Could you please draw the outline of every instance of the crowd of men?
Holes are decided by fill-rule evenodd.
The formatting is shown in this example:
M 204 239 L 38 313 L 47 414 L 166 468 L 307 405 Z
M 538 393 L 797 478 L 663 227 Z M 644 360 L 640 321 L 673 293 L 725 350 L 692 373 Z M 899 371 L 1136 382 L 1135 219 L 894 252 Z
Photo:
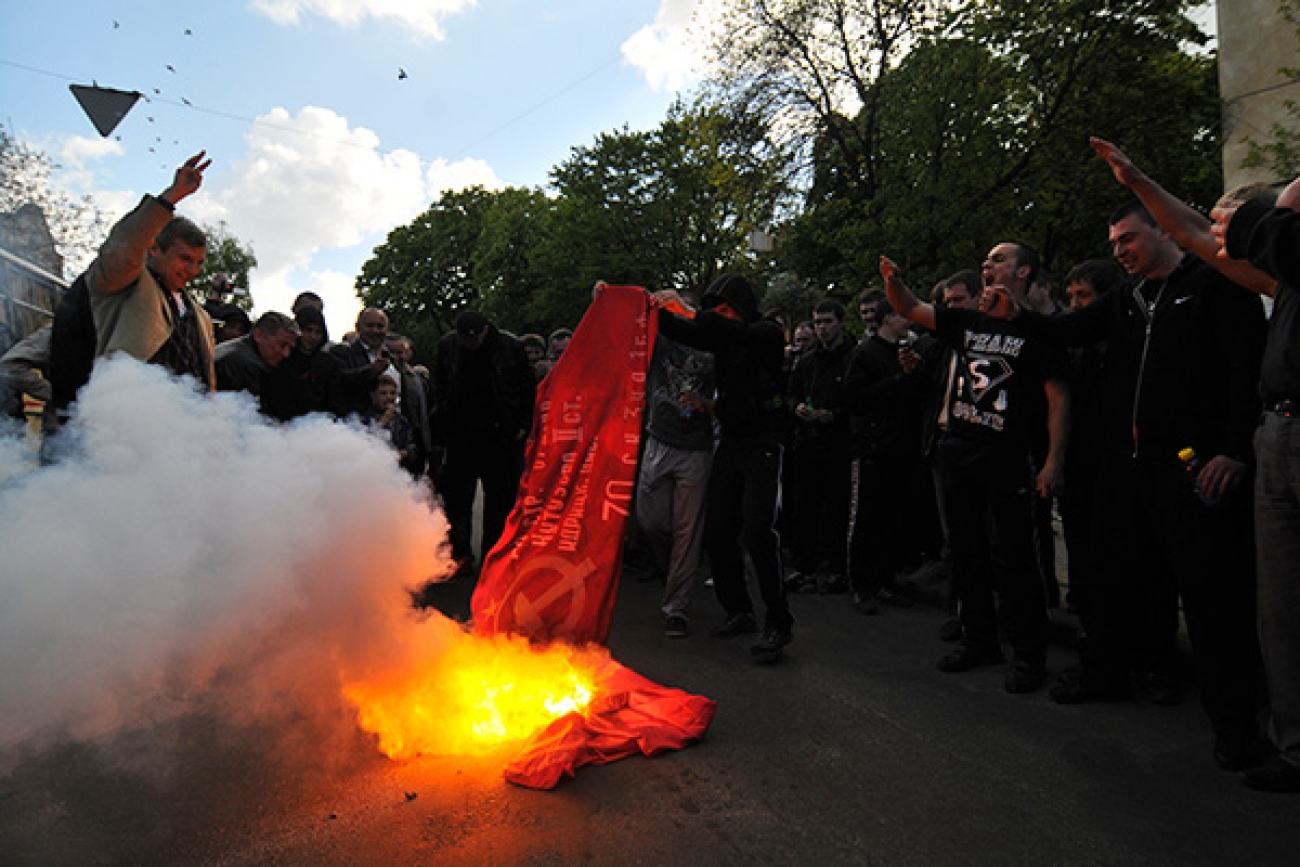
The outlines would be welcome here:
M 711 633 L 722 639 L 761 632 L 751 652 L 758 663 L 778 661 L 794 638 L 789 593 L 847 594 L 864 616 L 909 601 L 898 580 L 927 559 L 947 564 L 954 615 L 940 635 L 955 645 L 936 665 L 949 674 L 1005 663 L 1004 689 L 1025 694 L 1047 686 L 1048 609 L 1058 604 L 1051 511 L 1058 502 L 1069 563 L 1066 602 L 1080 616 L 1079 664 L 1059 673 L 1048 694 L 1062 704 L 1142 698 L 1163 705 L 1182 700 L 1175 657 L 1182 611 L 1218 766 L 1267 791 L 1300 792 L 1300 224 L 1300 180 L 1279 195 L 1253 188 L 1227 194 L 1209 220 L 1171 196 L 1107 142 L 1093 145 L 1136 198 L 1113 213 L 1108 236 L 1116 262 L 1083 262 L 1063 280 L 1070 310 L 1059 310 L 1035 250 L 1013 239 L 994 245 L 979 269 L 952 274 L 922 300 L 907 287 L 895 261 L 881 257 L 881 285 L 857 296 L 865 333 L 860 342 L 847 334 L 844 305 L 827 297 L 790 331 L 763 312 L 746 278 L 724 273 L 698 300 L 668 289 L 652 294 L 660 332 L 651 363 L 636 508 L 641 540 L 665 582 L 661 606 L 668 637 L 688 636 L 691 595 L 705 564 L 724 619 Z M 476 488 L 484 488 L 481 554 L 498 539 L 517 495 L 537 387 L 573 332 L 515 338 L 472 309 L 462 311 L 439 345 L 433 372 L 413 363 L 412 346 L 375 307 L 360 312 L 352 339 L 330 343 L 319 295 L 299 295 L 289 315 L 270 311 L 251 323 L 217 295 L 200 304 L 187 289 L 204 261 L 206 239 L 174 207 L 199 188 L 208 163 L 200 153 L 184 164 L 163 194 L 147 197 L 114 227 L 97 258 L 65 295 L 42 345 L 55 418 L 68 411 L 96 358 L 120 352 L 192 378 L 202 389 L 249 392 L 265 415 L 282 422 L 314 412 L 355 419 L 391 444 L 402 467 L 435 487 L 445 504 L 458 575 L 473 575 L 472 515 Z M 1258 724 L 1262 696 L 1268 699 L 1271 745 Z M 748 588 L 751 571 L 764 609 L 761 624 Z M 1268 319 L 1259 294 L 1274 299 Z
M 1049 609 L 1059 604 L 1051 516 L 1058 503 L 1069 564 L 1064 602 L 1080 617 L 1079 663 L 1059 672 L 1048 691 L 1052 701 L 1067 704 L 1140 698 L 1161 705 L 1183 700 L 1177 647 L 1184 622 L 1217 764 L 1259 790 L 1300 792 L 1300 346 L 1295 283 L 1300 277 L 1300 181 L 1282 193 L 1255 187 L 1229 192 L 1208 219 L 1164 191 L 1108 142 L 1092 144 L 1136 198 L 1113 213 L 1107 233 L 1116 263 L 1097 260 L 1078 264 L 1063 280 L 1069 309 L 1059 309 L 1034 249 L 1012 239 L 993 246 L 979 270 L 954 273 L 922 301 L 907 288 L 894 261 L 881 257 L 882 286 L 857 297 L 866 332 L 861 342 L 846 335 L 844 306 L 825 298 L 780 346 L 777 322 L 759 313 L 751 287 L 738 275 L 721 276 L 698 302 L 659 291 L 661 337 L 654 361 L 638 513 L 664 587 L 665 634 L 686 635 L 689 574 L 703 557 L 725 619 L 711 633 L 720 639 L 762 631 L 753 658 L 773 662 L 794 639 L 789 592 L 847 593 L 863 615 L 878 615 L 881 604 L 908 604 L 898 580 L 924 559 L 942 556 L 949 572 L 956 616 L 940 634 L 956 646 L 936 661 L 940 671 L 956 673 L 1006 662 L 1004 689 L 1025 694 L 1046 687 Z M 716 417 L 712 455 L 702 434 L 693 448 L 679 431 L 701 405 Z M 764 606 L 761 624 L 745 585 L 746 554 Z M 712 354 L 713 392 L 679 372 L 707 367 Z M 1260 726 L 1261 701 L 1268 707 L 1268 737 Z

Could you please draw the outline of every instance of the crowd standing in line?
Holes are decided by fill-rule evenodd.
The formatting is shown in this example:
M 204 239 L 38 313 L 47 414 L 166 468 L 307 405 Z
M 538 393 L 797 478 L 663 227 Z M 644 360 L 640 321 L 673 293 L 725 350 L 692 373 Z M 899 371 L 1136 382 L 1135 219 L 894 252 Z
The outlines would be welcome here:
M 1079 664 L 1058 673 L 1048 696 L 1062 705 L 1141 698 L 1160 705 L 1182 701 L 1175 660 L 1180 614 L 1185 619 L 1216 764 L 1263 791 L 1300 792 L 1300 214 L 1300 180 L 1275 197 L 1261 188 L 1230 192 L 1207 218 L 1166 192 L 1110 143 L 1094 139 L 1093 146 L 1136 200 L 1114 212 L 1108 234 L 1116 262 L 1083 262 L 1065 276 L 1063 311 L 1033 249 L 1013 240 L 995 245 L 980 268 L 940 281 L 927 302 L 909 291 L 895 262 L 881 256 L 883 288 L 868 287 L 855 300 L 866 333 L 858 344 L 846 335 L 843 305 L 823 299 L 790 334 L 760 310 L 752 286 L 736 273 L 717 277 L 697 304 L 670 289 L 653 293 L 660 333 L 651 363 L 635 515 L 664 588 L 660 609 L 669 638 L 689 635 L 691 595 L 705 563 L 724 618 L 711 634 L 722 639 L 762 632 L 750 651 L 757 662 L 775 663 L 794 639 L 790 592 L 846 593 L 862 615 L 908 601 L 900 577 L 928 558 L 948 569 L 954 614 L 939 636 L 956 644 L 937 665 L 952 674 L 1004 662 L 1004 639 L 1012 654 L 1002 680 L 1008 693 L 1032 693 L 1047 684 L 1047 612 L 1057 605 L 1050 509 L 1058 496 L 1068 562 L 1066 605 L 1080 615 Z M 120 352 L 191 378 L 201 390 L 245 390 L 278 423 L 312 413 L 350 417 L 391 444 L 401 465 L 444 497 L 458 575 L 473 576 L 472 513 L 476 487 L 486 496 L 478 557 L 494 545 L 517 494 L 537 384 L 560 357 L 573 332 L 510 336 L 474 310 L 463 310 L 439 345 L 433 374 L 413 363 L 411 345 L 376 307 L 361 311 L 353 338 L 330 344 L 319 296 L 303 292 L 289 314 L 265 313 L 254 324 L 214 293 L 202 304 L 187 289 L 205 259 L 206 237 L 174 207 L 200 188 L 209 161 L 200 152 L 177 170 L 171 185 L 120 220 L 90 266 L 63 296 L 52 324 L 2 360 L 8 377 L 46 376 L 52 429 L 68 411 L 96 358 Z M 747 558 L 764 605 L 761 628 L 747 585 Z M 1263 694 L 1269 707 L 1267 740 L 1256 721 Z M 1254 292 L 1274 298 L 1271 321 Z

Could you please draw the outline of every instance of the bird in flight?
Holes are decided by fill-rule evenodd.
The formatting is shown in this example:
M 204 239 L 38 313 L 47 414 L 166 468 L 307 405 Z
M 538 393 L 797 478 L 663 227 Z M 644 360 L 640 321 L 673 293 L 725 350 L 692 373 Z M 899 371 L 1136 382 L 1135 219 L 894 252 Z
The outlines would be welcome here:
M 399 80 L 404 80 L 409 77 L 405 70 L 399 66 L 398 77 Z
M 170 72 L 175 73 L 176 71 L 172 65 L 168 64 L 167 66 L 166 64 L 166 69 Z

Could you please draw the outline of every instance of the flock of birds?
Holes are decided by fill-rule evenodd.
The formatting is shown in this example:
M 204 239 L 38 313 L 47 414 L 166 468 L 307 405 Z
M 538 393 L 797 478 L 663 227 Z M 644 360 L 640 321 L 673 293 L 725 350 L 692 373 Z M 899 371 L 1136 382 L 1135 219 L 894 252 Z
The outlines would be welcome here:
M 406 80 L 410 77 L 404 68 L 397 67 L 397 80 Z M 194 104 L 187 97 L 181 96 L 179 101 L 185 106 L 193 108 Z M 154 96 L 161 99 L 163 95 L 163 89 L 153 86 L 152 91 Z M 165 64 L 164 67 L 166 71 L 174 75 L 178 74 L 176 68 L 171 64 Z M 121 29 L 121 22 L 113 18 L 112 25 L 114 30 Z M 185 28 L 183 32 L 185 37 L 194 37 L 194 32 L 189 28 Z M 153 98 L 141 92 L 140 96 L 148 102 L 153 102 Z M 155 117 L 151 115 L 146 117 L 149 123 L 155 123 Z M 159 136 L 155 136 L 155 144 L 161 144 L 163 139 Z M 153 154 L 157 153 L 156 147 L 151 146 L 147 150 Z M 116 141 L 121 141 L 121 135 L 114 136 Z M 172 145 L 179 145 L 179 140 L 174 140 Z M 168 168 L 165 164 L 162 168 Z

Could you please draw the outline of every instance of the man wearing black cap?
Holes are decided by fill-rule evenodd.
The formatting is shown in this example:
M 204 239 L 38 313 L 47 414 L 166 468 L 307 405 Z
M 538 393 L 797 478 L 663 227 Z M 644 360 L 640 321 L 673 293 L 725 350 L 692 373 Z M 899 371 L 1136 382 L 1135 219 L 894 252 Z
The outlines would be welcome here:
M 660 307 L 660 330 L 664 335 L 692 347 L 714 353 L 718 397 L 715 410 L 721 433 L 707 490 L 704 547 L 710 562 L 715 590 L 728 619 L 712 633 L 721 639 L 757 631 L 753 605 L 745 584 L 744 556 L 747 552 L 753 564 L 766 611 L 763 635 L 750 650 L 756 662 L 774 662 L 792 639 L 792 619 L 783 588 L 779 537 L 774 523 L 784 437 L 788 422 L 783 385 L 784 336 L 778 324 L 759 315 L 754 291 L 742 276 L 725 273 L 712 283 L 702 298 L 703 309 L 690 320 Z M 658 303 L 692 310 L 675 291 L 667 290 L 654 295 Z
M 531 426 L 536 387 L 535 374 L 518 339 L 497 329 L 477 310 L 463 310 L 457 317 L 454 330 L 440 340 L 434 375 L 437 413 L 434 440 L 446 448 L 446 461 L 441 478 L 441 492 L 451 529 L 450 536 L 459 576 L 473 573 L 472 514 L 476 484 L 483 484 L 484 496 L 481 554 L 490 550 L 499 538 L 516 496 L 523 465 L 523 448 Z

